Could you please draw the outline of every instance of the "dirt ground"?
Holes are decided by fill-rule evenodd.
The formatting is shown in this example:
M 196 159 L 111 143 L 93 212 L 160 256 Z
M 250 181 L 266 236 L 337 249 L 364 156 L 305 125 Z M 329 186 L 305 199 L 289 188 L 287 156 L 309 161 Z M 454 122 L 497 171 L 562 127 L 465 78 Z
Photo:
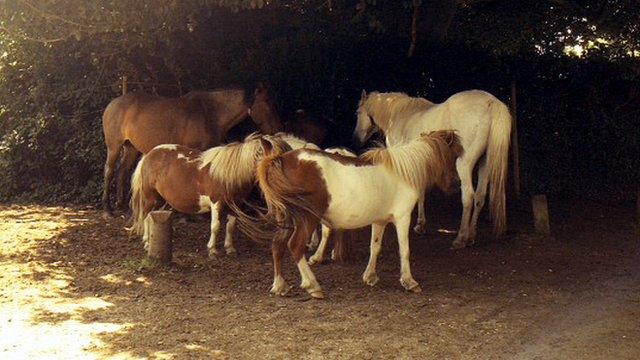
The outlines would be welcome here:
M 145 267 L 141 242 L 126 237 L 123 217 L 106 220 L 92 207 L 0 206 L 0 359 L 37 358 L 163 358 L 179 359 L 212 358 L 350 358 L 525 359 L 640 359 L 640 236 L 632 208 L 607 207 L 588 203 L 559 204 L 551 202 L 554 238 L 533 237 L 527 213 L 511 216 L 511 231 L 505 240 L 494 241 L 483 228 L 479 245 L 460 251 L 448 250 L 454 235 L 438 233 L 437 227 L 455 228 L 456 218 L 430 218 L 432 230 L 426 237 L 412 237 L 412 271 L 424 291 L 418 294 L 404 292 L 399 283 L 399 269 L 394 230 L 388 231 L 378 269 L 380 281 L 374 288 L 362 284 L 361 277 L 368 254 L 368 239 L 355 240 L 355 260 L 351 265 L 324 264 L 313 267 L 328 299 L 311 301 L 299 288 L 288 298 L 273 297 L 267 292 L 273 279 L 269 247 L 241 239 L 237 240 L 238 258 L 206 259 L 205 245 L 208 235 L 208 222 L 175 223 L 174 265 L 157 269 Z M 284 276 L 292 286 L 299 284 L 299 274 L 287 256 Z

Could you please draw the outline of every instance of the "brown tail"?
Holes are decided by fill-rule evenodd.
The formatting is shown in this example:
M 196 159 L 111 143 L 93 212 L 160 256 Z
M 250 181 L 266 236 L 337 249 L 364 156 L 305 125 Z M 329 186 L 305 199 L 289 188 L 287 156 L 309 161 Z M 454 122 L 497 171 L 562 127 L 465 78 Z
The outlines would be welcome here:
M 274 239 L 274 229 L 277 233 L 276 239 L 288 239 L 297 225 L 301 223 L 310 214 L 317 216 L 313 206 L 304 198 L 307 191 L 291 183 L 285 172 L 282 156 L 287 149 L 271 143 L 265 151 L 266 157 L 258 163 L 256 174 L 259 186 L 267 206 L 266 213 L 262 212 L 257 216 L 249 216 L 242 212 L 233 204 L 232 208 L 237 212 L 239 225 L 242 231 L 254 240 L 269 240 Z

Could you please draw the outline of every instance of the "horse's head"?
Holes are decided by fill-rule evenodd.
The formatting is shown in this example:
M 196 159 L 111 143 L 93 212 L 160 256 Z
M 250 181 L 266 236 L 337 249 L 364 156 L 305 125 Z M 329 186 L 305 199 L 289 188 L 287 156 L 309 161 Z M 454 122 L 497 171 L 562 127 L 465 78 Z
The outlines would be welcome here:
M 359 148 L 378 130 L 376 125 L 373 121 L 369 113 L 367 105 L 367 93 L 363 90 L 358 106 L 357 113 L 357 123 L 353 135 L 353 141 L 356 147 Z
M 277 111 L 275 102 L 267 88 L 263 84 L 259 84 L 255 90 L 253 103 L 250 107 L 249 113 L 253 121 L 258 127 L 263 134 L 274 134 L 283 130 L 282 122 Z

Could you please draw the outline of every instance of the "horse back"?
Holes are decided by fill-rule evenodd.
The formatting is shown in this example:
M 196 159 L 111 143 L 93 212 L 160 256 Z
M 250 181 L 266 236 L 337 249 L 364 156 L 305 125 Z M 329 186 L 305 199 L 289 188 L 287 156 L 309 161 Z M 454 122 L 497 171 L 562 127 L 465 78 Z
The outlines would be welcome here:
M 178 144 L 197 149 L 203 150 L 217 144 L 219 140 L 213 135 L 217 132 L 212 127 L 213 122 L 209 120 L 209 112 L 200 100 L 185 97 L 175 98 L 166 98 L 140 93 L 131 93 L 122 96 L 111 102 L 118 108 L 112 121 L 119 125 L 123 140 L 128 140 L 138 150 L 144 153 L 148 152 L 156 146 L 162 144 Z
M 199 159 L 200 151 L 183 146 L 172 144 L 165 144 L 154 148 L 143 157 L 143 176 L 147 187 L 154 189 L 170 206 L 180 212 L 193 214 L 202 212 L 200 201 L 200 195 L 208 195 L 203 187 L 202 171 L 199 167 Z

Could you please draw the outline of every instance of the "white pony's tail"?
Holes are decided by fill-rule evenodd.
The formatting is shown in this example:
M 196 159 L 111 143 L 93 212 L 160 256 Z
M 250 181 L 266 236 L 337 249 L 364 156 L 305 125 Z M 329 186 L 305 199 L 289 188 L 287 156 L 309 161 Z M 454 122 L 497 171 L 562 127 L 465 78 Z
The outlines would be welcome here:
M 499 237 L 506 231 L 506 208 L 505 185 L 507 176 L 510 139 L 512 122 L 511 121 L 511 115 L 507 106 L 496 98 L 490 105 L 490 112 L 492 121 L 489 136 L 487 154 L 487 161 L 489 174 L 490 192 L 490 209 L 493 222 L 493 227 L 494 235 Z
M 131 215 L 132 226 L 128 229 L 131 235 L 135 234 L 138 235 L 144 235 L 144 217 L 143 213 L 144 205 L 144 196 L 142 196 L 143 178 L 142 166 L 146 156 L 143 156 L 138 163 L 131 179 L 131 196 L 130 205 L 132 214 Z

